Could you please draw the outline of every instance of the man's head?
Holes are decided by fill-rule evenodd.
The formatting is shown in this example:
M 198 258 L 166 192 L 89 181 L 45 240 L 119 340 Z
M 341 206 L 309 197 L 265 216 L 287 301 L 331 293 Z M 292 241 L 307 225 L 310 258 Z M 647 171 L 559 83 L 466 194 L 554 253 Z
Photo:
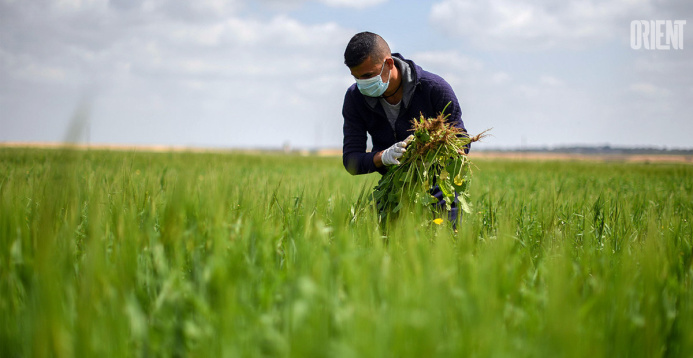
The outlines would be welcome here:
M 370 32 L 361 32 L 352 37 L 348 44 L 344 54 L 345 61 L 344 62 L 348 68 L 352 68 L 361 64 L 370 57 L 375 62 L 382 63 L 386 58 L 391 56 L 391 52 L 389 46 L 381 36 Z
M 345 63 L 349 68 L 352 75 L 356 80 L 358 88 L 362 94 L 371 97 L 378 97 L 383 96 L 390 87 L 392 78 L 397 78 L 398 74 L 388 45 L 379 35 L 369 32 L 361 32 L 352 37 L 345 52 Z

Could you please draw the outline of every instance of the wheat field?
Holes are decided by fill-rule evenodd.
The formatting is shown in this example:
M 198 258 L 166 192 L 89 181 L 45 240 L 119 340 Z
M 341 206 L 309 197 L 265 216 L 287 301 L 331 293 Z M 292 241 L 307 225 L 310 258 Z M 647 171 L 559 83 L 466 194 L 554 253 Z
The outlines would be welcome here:
M 464 214 L 456 232 L 427 212 L 405 213 L 384 227 L 368 198 L 380 175 L 350 176 L 341 165 L 341 159 L 279 154 L 207 153 L 156 153 L 95 150 L 0 148 L 0 356 L 5 357 L 634 357 L 693 357 L 693 166 L 685 164 L 653 164 L 475 159 L 470 194 L 471 214 Z

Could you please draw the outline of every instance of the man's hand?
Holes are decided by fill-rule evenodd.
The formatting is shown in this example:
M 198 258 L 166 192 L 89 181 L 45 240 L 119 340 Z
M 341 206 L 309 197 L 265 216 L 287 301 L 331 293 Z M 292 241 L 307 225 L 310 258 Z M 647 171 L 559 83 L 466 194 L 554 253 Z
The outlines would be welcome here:
M 398 159 L 402 157 L 402 156 L 406 150 L 407 145 L 414 139 L 413 135 L 411 135 L 404 140 L 405 141 L 398 142 L 393 145 L 382 152 L 381 158 L 383 165 L 399 165 L 400 163 Z

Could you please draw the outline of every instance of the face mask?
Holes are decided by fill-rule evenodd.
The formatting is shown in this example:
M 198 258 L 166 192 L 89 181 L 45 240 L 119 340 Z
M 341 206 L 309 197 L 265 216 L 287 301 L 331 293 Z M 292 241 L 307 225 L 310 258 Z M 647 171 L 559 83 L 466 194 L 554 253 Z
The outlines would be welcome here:
M 391 73 L 388 74 L 388 81 L 383 83 L 382 78 L 382 73 L 385 67 L 386 62 L 385 61 L 382 68 L 380 74 L 368 79 L 356 79 L 357 86 L 362 94 L 372 97 L 379 97 L 385 92 L 388 87 Z

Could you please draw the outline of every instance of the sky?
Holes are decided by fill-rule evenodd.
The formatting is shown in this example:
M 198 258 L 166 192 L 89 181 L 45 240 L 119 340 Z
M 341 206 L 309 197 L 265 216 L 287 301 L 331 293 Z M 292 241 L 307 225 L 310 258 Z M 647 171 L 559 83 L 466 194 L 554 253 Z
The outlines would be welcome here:
M 542 146 L 605 145 L 628 147 L 693 148 L 693 2 L 686 0 L 492 0 L 488 1 L 454 0 L 423 1 L 363 0 L 0 0 L 0 142 L 75 142 L 95 144 L 148 145 L 212 148 L 341 148 L 343 119 L 341 113 L 345 91 L 354 81 L 343 61 L 344 48 L 355 32 L 368 31 L 380 34 L 394 51 L 448 80 L 461 103 L 463 122 L 472 135 L 491 128 L 491 136 L 476 148 L 513 148 Z M 680 49 L 632 49 L 633 20 L 687 20 L 679 29 Z M 665 22 L 659 44 L 671 41 Z

